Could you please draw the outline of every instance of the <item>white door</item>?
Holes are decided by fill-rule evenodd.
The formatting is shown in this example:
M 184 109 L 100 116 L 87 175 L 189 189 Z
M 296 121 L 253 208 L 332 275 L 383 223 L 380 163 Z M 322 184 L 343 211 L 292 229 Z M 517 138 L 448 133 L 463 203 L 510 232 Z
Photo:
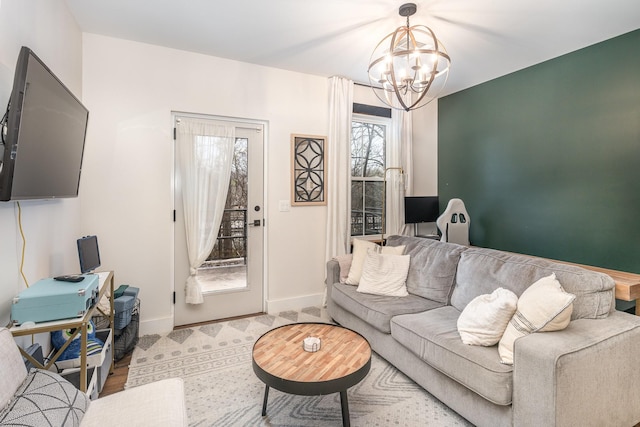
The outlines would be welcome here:
M 174 201 L 175 217 L 174 228 L 175 254 L 174 279 L 175 299 L 174 325 L 178 326 L 263 312 L 264 302 L 263 285 L 264 208 L 263 204 L 264 124 L 232 122 L 235 127 L 235 148 L 227 201 L 217 240 L 209 259 L 198 268 L 197 278 L 203 289 L 204 303 L 195 305 L 185 303 L 185 283 L 189 273 L 189 268 L 180 183 L 180 169 L 176 163 L 174 180 L 175 196 Z M 176 114 L 175 121 L 189 118 Z M 213 121 L 222 122 L 210 116 Z M 201 121 L 204 116 L 197 116 Z

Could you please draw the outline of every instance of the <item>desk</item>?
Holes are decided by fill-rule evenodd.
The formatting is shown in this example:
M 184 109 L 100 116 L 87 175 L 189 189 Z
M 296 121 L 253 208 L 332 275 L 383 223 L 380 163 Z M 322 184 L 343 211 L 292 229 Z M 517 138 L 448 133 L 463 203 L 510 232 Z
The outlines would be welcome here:
M 88 310 L 84 317 L 45 322 L 41 322 L 32 327 L 16 326 L 9 325 L 8 328 L 14 337 L 30 335 L 55 331 L 65 329 L 76 329 L 60 350 L 44 365 L 41 364 L 23 350 L 25 349 L 20 348 L 21 354 L 36 367 L 47 370 L 54 364 L 71 342 L 74 337 L 79 333 L 81 337 L 80 374 L 80 391 L 87 392 L 87 331 L 89 323 L 92 317 L 99 313 L 109 318 L 109 327 L 111 330 L 111 335 L 113 338 L 114 314 L 113 304 L 114 288 L 114 280 L 113 271 L 97 273 L 99 277 L 99 293 L 95 304 Z M 108 313 L 102 308 L 98 304 L 108 291 L 109 303 Z M 111 374 L 113 371 L 113 355 L 113 351 L 110 369 Z

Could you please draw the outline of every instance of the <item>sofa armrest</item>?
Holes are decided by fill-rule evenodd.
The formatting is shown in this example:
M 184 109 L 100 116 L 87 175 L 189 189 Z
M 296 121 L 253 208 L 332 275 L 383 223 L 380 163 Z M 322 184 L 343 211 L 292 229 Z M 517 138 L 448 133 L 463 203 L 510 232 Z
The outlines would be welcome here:
M 132 388 L 92 401 L 81 422 L 81 427 L 94 427 L 125 425 L 130 427 L 157 426 L 187 426 L 188 422 L 184 394 L 184 387 L 182 378 L 170 378 Z
M 640 402 L 640 371 L 637 367 L 637 352 L 640 347 L 640 318 L 626 313 L 615 312 L 604 319 L 579 319 L 571 322 L 567 329 L 557 332 L 535 333 L 518 339 L 515 344 L 513 382 L 513 425 L 518 426 L 572 426 L 633 425 L 640 421 L 640 406 L 634 403 Z
M 340 266 L 338 261 L 334 259 L 331 260 L 326 263 L 326 281 L 325 281 L 327 292 L 327 302 L 331 297 L 331 290 L 334 283 L 339 283 L 340 279 Z

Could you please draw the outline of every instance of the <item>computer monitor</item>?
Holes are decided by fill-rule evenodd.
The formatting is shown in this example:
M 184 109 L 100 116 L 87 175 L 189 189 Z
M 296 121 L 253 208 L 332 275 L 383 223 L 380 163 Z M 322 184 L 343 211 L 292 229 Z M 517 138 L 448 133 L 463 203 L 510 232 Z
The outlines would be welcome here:
M 412 224 L 430 222 L 436 222 L 439 215 L 439 203 L 438 196 L 407 196 L 405 199 L 405 224 Z
M 77 244 L 81 273 L 88 273 L 98 268 L 101 264 L 97 239 L 96 235 L 83 237 L 77 240 Z

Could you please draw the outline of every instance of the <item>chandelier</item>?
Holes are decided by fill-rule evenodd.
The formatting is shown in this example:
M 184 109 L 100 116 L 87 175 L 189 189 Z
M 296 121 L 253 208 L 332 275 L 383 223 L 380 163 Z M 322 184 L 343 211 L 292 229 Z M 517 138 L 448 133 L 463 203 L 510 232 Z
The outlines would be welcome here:
M 399 27 L 393 32 L 389 34 L 377 45 L 372 54 L 368 70 L 369 80 L 374 93 L 382 102 L 390 107 L 407 111 L 419 108 L 434 100 L 444 87 L 448 76 L 450 65 L 450 58 L 441 42 L 437 39 L 433 31 L 428 27 L 421 25 L 410 26 L 409 17 L 416 13 L 417 7 L 413 2 L 401 5 L 399 11 L 400 16 L 406 17 L 406 26 Z

